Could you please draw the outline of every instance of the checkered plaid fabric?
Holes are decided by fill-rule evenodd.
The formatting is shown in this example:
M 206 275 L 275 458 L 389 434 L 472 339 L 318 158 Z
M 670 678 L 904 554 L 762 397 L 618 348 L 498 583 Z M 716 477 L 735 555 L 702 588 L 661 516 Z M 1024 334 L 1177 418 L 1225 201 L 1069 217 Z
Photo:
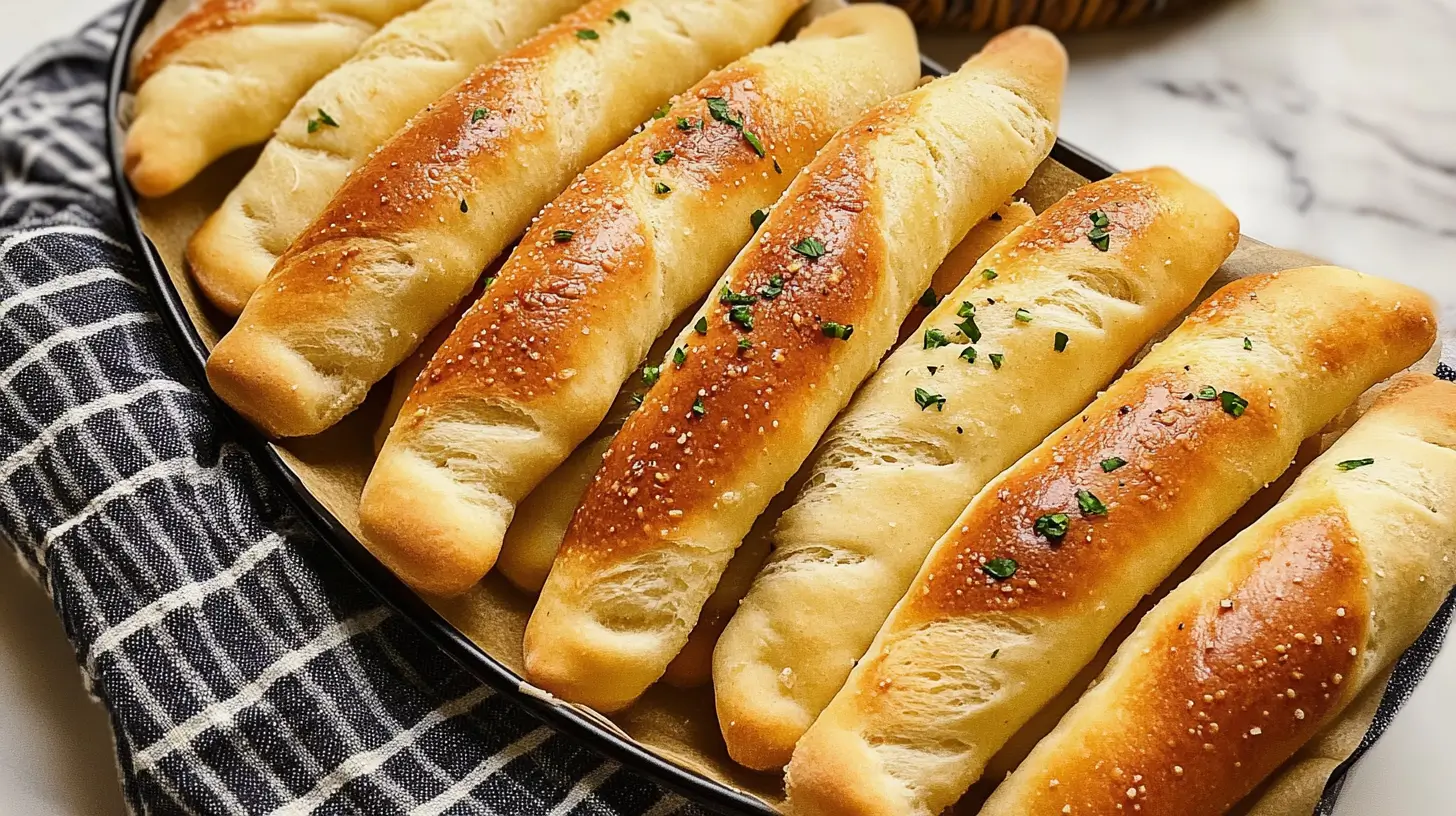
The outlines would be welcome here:
M 0 84 L 0 525 L 51 595 L 72 640 L 88 687 L 110 712 L 128 804 L 135 813 L 582 814 L 697 813 L 685 801 L 567 741 L 471 678 L 368 592 L 321 547 L 233 440 L 169 344 L 115 210 L 104 150 L 104 75 L 122 15 L 113 12 L 81 33 L 32 55 Z
M 29 57 L 0 83 L 0 527 L 50 594 L 72 640 L 88 687 L 111 713 L 127 803 L 135 813 L 525 814 L 700 814 L 699 809 L 557 735 L 473 680 L 381 604 L 328 554 L 234 441 L 170 345 L 116 212 L 104 152 L 104 73 L 122 16 L 118 12 Z M 1445 632 L 1450 604 L 1400 666 L 1366 744 L 1378 736 L 1427 667 Z M 1336 783 L 1320 812 L 1331 812 Z

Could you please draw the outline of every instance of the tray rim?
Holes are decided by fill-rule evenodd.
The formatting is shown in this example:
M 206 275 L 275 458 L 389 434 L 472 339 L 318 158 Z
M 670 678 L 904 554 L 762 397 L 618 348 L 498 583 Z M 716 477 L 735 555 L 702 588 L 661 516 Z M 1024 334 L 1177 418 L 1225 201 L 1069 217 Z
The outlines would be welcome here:
M 756 798 L 675 763 L 564 704 L 520 689 L 524 680 L 469 639 L 384 566 L 311 493 L 260 431 L 215 395 L 204 373 L 209 352 L 192 322 L 164 262 L 143 229 L 138 208 L 138 196 L 124 176 L 119 110 L 127 85 L 131 52 L 143 29 L 165 0 L 130 0 L 107 74 L 105 104 L 106 153 L 119 213 L 170 338 L 176 345 L 188 374 L 268 478 L 339 561 L 373 593 L 470 674 L 554 730 L 567 735 L 600 756 L 613 760 L 692 802 L 732 816 L 781 816 Z M 1117 171 L 1110 165 L 1059 137 L 1049 157 L 1094 182 Z M 942 76 L 950 72 L 936 61 L 921 56 L 923 75 Z

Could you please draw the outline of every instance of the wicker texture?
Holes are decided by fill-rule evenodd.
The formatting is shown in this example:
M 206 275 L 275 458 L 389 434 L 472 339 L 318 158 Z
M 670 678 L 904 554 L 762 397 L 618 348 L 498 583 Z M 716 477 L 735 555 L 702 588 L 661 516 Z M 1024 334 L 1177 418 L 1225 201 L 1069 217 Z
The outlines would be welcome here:
M 1146 20 L 1171 11 L 1206 3 L 1210 0 L 891 0 L 907 11 L 918 25 L 929 28 L 987 31 L 996 31 L 1020 24 L 1035 24 L 1060 32 L 1118 26 Z

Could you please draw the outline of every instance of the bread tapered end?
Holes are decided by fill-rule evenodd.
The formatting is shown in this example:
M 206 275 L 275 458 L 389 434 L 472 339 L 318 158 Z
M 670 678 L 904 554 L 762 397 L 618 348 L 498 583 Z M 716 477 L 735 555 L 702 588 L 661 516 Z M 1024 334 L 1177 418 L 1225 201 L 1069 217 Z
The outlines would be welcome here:
M 738 705 L 731 695 L 726 697 L 720 691 L 716 698 L 719 723 L 730 757 L 739 764 L 755 770 L 766 771 L 780 770 L 789 763 L 796 743 L 811 723 L 804 721 L 801 710 L 765 710 L 763 705 Z
M 1059 121 L 1062 97 L 1069 66 L 1068 54 L 1059 39 L 1048 30 L 1034 26 L 1019 26 L 996 36 L 966 62 L 966 67 L 997 74 L 1004 85 L 1013 90 L 1053 124 Z
M 193 155 L 197 150 L 167 137 L 158 126 L 154 126 L 148 117 L 140 117 L 129 129 L 123 148 L 123 170 L 134 189 L 143 197 L 153 198 L 168 195 L 186 185 L 206 163 Z
M 809 732 L 798 745 L 786 770 L 787 803 L 785 812 L 790 816 L 888 816 L 915 813 L 906 806 L 905 797 L 885 788 L 886 777 L 863 740 L 838 728 L 828 728 Z
M 467 591 L 491 570 L 497 559 L 508 520 L 495 507 L 460 495 L 461 487 L 447 470 L 411 452 L 386 447 L 371 473 L 360 501 L 360 523 L 371 551 L 399 577 L 419 592 L 439 596 L 455 596 Z
M 207 362 L 206 371 L 209 383 L 221 399 L 273 438 L 313 435 L 327 429 L 339 418 L 331 407 L 339 401 L 333 388 L 306 359 L 270 335 L 235 328 L 217 344 Z
M 638 649 L 618 648 L 631 635 L 609 632 L 595 620 L 564 604 L 556 603 L 552 594 L 546 593 L 537 606 L 525 631 L 524 652 L 527 678 L 534 684 L 566 701 L 590 707 L 602 713 L 610 714 L 628 708 L 658 677 L 648 675 Z

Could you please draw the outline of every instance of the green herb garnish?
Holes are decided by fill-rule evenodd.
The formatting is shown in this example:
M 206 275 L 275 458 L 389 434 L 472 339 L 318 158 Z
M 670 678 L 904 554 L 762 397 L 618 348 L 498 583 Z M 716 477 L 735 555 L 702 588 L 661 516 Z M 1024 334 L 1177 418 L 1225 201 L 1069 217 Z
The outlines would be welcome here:
M 989 281 L 996 279 L 998 277 L 998 273 L 992 269 L 989 268 L 982 271 L 981 275 L 984 280 Z
M 956 328 L 973 343 L 980 342 L 982 334 L 974 319 L 975 311 L 974 305 L 967 301 L 962 301 L 957 310 L 957 315 L 965 319 L 960 323 L 956 324 Z
M 737 343 L 737 348 L 740 353 L 752 349 L 752 342 L 746 338 L 740 338 Z
M 676 126 L 681 131 L 687 131 L 693 129 L 693 124 L 687 119 L 679 116 L 676 120 Z
M 665 118 L 670 111 L 673 103 L 669 100 L 653 112 L 652 117 L 654 119 L 660 119 Z
M 1060 353 L 1064 351 L 1069 341 L 1068 335 L 1059 331 L 1054 334 L 1054 350 Z
M 849 340 L 855 328 L 850 324 L 842 324 L 832 321 L 824 321 L 821 327 L 822 333 L 827 337 L 835 339 L 845 340 Z
M 923 412 L 932 406 L 936 406 L 937 411 L 943 411 L 943 407 L 947 400 L 944 396 L 925 390 L 927 389 L 917 387 L 914 392 L 914 397 L 916 402 Z
M 1249 404 L 1243 397 L 1229 391 L 1221 391 L 1218 396 L 1220 402 L 1225 412 L 1237 418 L 1243 416 Z
M 758 293 L 760 297 L 766 300 L 773 300 L 783 293 L 783 277 L 779 274 L 775 273 L 770 278 L 768 284 L 761 288 Z
M 1253 350 L 1253 345 L 1251 339 L 1248 337 L 1243 337 L 1243 348 L 1246 350 Z
M 1110 227 L 1110 220 L 1103 210 L 1098 209 L 1092 212 L 1088 216 L 1094 227 L 1105 228 Z
M 1030 311 L 1024 308 L 1018 308 L 1015 313 L 1015 321 L 1023 323 L 1029 323 L 1033 321 L 1033 317 Z
M 631 15 L 624 9 L 617 9 L 611 16 L 623 22 L 631 22 Z
M 676 366 L 680 368 L 684 365 L 687 359 L 687 353 L 683 347 L 678 347 L 674 349 L 673 356 L 673 361 Z
M 671 192 L 671 187 L 663 182 L 659 181 L 655 183 L 653 188 L 655 193 L 659 195 L 664 195 Z
M 1195 396 L 1200 400 L 1211 401 L 1218 399 L 1218 391 L 1212 386 L 1204 386 L 1197 391 Z
M 691 407 L 691 410 L 694 415 L 701 417 L 706 415 L 706 410 L 703 396 L 698 396 L 693 403 Z
M 698 335 L 706 335 L 708 331 L 708 323 L 705 316 L 699 318 L 694 325 L 694 329 Z
M 595 30 L 589 29 L 580 29 L 576 31 L 576 38 L 583 40 L 599 40 L 599 35 Z
M 988 560 L 981 567 L 984 572 L 992 578 L 998 580 L 1005 580 L 1010 578 L 1017 572 L 1018 564 L 1014 559 L 1002 557 Z M 999 651 L 993 652 L 992 658 Z
M 574 236 L 574 231 L 563 229 L 558 229 L 553 232 L 553 240 L 557 243 L 563 243 L 571 241 Z
M 730 308 L 729 317 L 730 321 L 740 326 L 746 331 L 752 331 L 754 322 L 752 307 L 747 305 L 737 305 Z
M 659 366 L 645 366 L 642 370 L 642 380 L 645 386 L 649 388 L 653 386 L 660 378 L 661 370 Z
M 923 349 L 933 349 L 949 345 L 950 341 L 943 331 L 937 328 L 931 328 L 924 331 L 923 344 Z
M 726 99 L 719 97 L 711 97 L 706 100 L 710 115 L 716 120 L 737 128 L 741 129 L 743 125 L 742 121 L 733 114 L 728 105 Z
M 1035 520 L 1034 527 L 1035 532 L 1051 540 L 1059 540 L 1065 536 L 1068 531 L 1070 519 L 1066 513 L 1044 514 Z
M 755 231 L 759 229 L 769 216 L 770 208 L 762 208 L 753 211 L 750 215 L 750 221 L 752 226 Z
M 760 157 L 763 157 L 767 154 L 765 148 L 760 138 L 753 132 L 745 129 L 742 132 L 745 139 Z
M 671 160 L 675 155 L 673 151 L 669 149 L 664 149 L 653 154 L 653 160 L 655 164 L 662 165 Z
M 1001 368 L 1004 361 L 1004 354 L 993 353 L 988 355 L 994 369 L 998 370 Z
M 822 257 L 826 252 L 826 247 L 824 243 L 813 236 L 802 239 L 791 247 L 793 251 L 805 257 L 812 259 L 816 259 Z
M 310 118 L 307 123 L 307 132 L 311 134 L 316 132 L 323 126 L 338 128 L 339 124 L 331 115 L 321 108 L 317 109 L 318 118 Z
M 960 353 L 959 357 L 965 360 L 969 363 L 974 364 L 977 358 L 977 350 L 972 346 L 968 346 Z
M 933 287 L 928 287 L 922 294 L 917 303 L 924 308 L 933 308 L 938 304 L 938 299 Z
M 1115 456 L 1101 461 L 1101 467 L 1104 472 L 1112 472 L 1122 467 L 1127 464 L 1126 460 Z
M 1362 458 L 1342 461 L 1337 464 L 1337 469 L 1341 471 L 1349 471 L 1366 466 L 1373 465 L 1375 461 L 1374 458 Z
M 472 114 L 471 122 L 475 123 L 487 118 L 489 115 L 488 109 L 481 107 L 475 109 Z
M 1085 490 L 1078 490 L 1076 495 L 1080 509 L 1083 515 L 1092 516 L 1103 516 L 1107 515 L 1108 510 L 1105 504 L 1096 496 L 1089 491 Z
M 747 293 L 734 293 L 726 283 L 719 293 L 719 302 L 724 304 L 733 305 L 749 305 L 755 303 L 757 299 L 754 295 Z

